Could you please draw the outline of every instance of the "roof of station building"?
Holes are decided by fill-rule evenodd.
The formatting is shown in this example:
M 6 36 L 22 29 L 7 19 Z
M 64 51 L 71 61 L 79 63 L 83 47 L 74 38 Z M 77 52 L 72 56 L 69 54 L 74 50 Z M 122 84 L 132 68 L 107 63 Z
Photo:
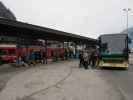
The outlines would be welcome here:
M 95 39 L 90 38 L 74 34 L 70 33 L 57 30 L 49 28 L 44 27 L 31 24 L 18 21 L 6 19 L 0 18 L 0 35 L 14 36 L 21 37 L 36 39 L 38 38 L 42 39 L 51 40 L 61 41 L 68 42 L 86 43 L 95 44 L 97 40 Z

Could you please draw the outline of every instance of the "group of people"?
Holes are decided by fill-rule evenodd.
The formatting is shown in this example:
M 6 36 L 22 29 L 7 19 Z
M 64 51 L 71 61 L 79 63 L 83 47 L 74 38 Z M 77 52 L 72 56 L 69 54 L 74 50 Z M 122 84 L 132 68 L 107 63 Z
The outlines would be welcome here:
M 46 62 L 46 56 L 45 52 L 38 51 L 34 52 L 35 51 L 30 51 L 30 52 L 22 54 L 19 54 L 16 61 L 16 65 L 18 66 L 22 66 L 35 65 L 37 63 L 41 63 L 45 64 Z
M 65 60 L 69 59 L 70 58 L 76 58 L 76 50 L 72 48 L 65 48 L 64 54 Z
M 29 52 L 24 54 L 22 54 L 18 55 L 16 62 L 16 65 L 19 66 L 27 66 L 33 64 L 31 65 L 36 65 L 34 64 L 39 63 L 46 64 L 47 61 L 46 52 L 36 51 L 38 52 L 32 51 Z M 99 58 L 97 51 L 95 50 L 90 51 L 86 50 L 82 50 L 84 51 L 80 51 L 79 56 L 80 61 L 79 66 L 80 67 L 85 67 L 83 68 L 88 69 L 89 65 L 93 67 L 92 68 L 96 67 L 97 62 L 98 60 L 98 56 Z M 64 57 L 61 57 L 65 59 L 63 60 L 67 60 L 69 58 L 74 58 L 75 53 L 72 52 L 72 50 L 66 49 L 65 48 L 64 54 L 61 55 Z
M 95 68 L 97 64 L 99 57 L 99 55 L 96 50 L 89 51 L 85 50 L 84 50 L 80 52 L 79 58 L 80 60 L 79 67 L 84 67 L 86 69 L 90 68 L 88 67 L 89 65 L 93 68 Z
M 65 52 L 53 51 L 52 51 L 50 55 L 48 54 L 45 53 L 47 52 L 38 51 L 34 51 L 32 50 L 28 52 L 22 54 L 18 54 L 17 60 L 16 63 L 17 66 L 22 66 L 20 65 L 25 66 L 27 66 L 33 64 L 31 65 L 35 65 L 37 63 L 41 63 L 46 64 L 47 60 L 46 62 L 47 58 L 51 58 L 53 61 L 57 61 L 58 59 L 59 58 L 63 60 L 68 60 L 70 58 L 75 58 L 75 53 L 73 49 L 69 48 L 65 48 L 64 51 Z

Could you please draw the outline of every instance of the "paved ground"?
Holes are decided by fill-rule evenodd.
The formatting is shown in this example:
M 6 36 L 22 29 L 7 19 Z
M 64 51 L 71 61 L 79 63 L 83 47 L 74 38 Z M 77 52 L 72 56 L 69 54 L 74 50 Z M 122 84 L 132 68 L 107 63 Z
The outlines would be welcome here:
M 14 68 L 12 68 L 16 70 L 11 70 L 7 71 L 8 67 L 4 72 L 0 70 L 0 83 L 4 83 L 5 84 L 1 87 L 4 87 L 2 91 L 0 93 L 0 100 L 52 100 L 133 100 L 133 90 L 132 86 L 133 82 L 133 69 L 131 65 L 130 66 L 128 70 L 105 70 L 107 69 L 99 70 L 93 69 L 85 70 L 82 68 L 78 68 L 78 62 L 76 61 L 64 61 L 66 62 L 55 63 L 47 65 L 39 65 L 35 67 L 27 68 L 22 68 L 18 70 L 18 69 Z
M 9 79 L 10 81 L 10 77 L 11 78 L 15 75 L 24 71 L 30 68 L 31 67 L 27 68 L 23 67 L 19 68 L 14 67 L 10 65 L 7 64 L 5 65 L 0 66 L 0 91 L 3 89 L 8 81 Z
M 121 94 L 122 100 L 133 100 L 133 87 L 132 89 L 133 81 L 133 69 L 131 68 L 129 68 L 128 71 L 120 70 L 122 71 L 112 70 L 104 70 L 101 72 L 97 72 L 97 75 L 98 73 L 100 77 L 106 80 L 109 84 L 109 85 L 113 86 L 115 90 L 116 90 Z M 133 67 L 133 66 L 129 66 L 132 67 Z

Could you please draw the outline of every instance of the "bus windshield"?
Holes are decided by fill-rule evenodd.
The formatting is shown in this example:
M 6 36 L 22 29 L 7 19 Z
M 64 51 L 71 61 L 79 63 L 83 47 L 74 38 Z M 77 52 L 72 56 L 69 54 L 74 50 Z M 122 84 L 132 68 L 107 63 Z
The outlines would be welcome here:
M 115 53 L 119 54 L 123 53 L 124 49 L 125 51 L 126 45 L 126 35 L 120 35 L 122 34 L 118 35 L 113 35 L 115 34 L 111 35 L 102 35 L 100 38 L 101 49 L 102 47 L 104 50 L 104 51 L 108 52 L 106 53 L 117 54 Z

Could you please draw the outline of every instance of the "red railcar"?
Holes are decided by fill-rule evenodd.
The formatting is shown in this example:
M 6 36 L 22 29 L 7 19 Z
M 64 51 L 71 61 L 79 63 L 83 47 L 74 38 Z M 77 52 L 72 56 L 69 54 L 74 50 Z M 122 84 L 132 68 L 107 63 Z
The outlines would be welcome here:
M 56 53 L 60 54 L 61 56 L 64 52 L 64 48 L 60 48 L 56 47 L 52 48 L 54 47 L 48 47 L 46 52 L 46 49 L 44 47 L 40 46 L 30 46 L 27 48 L 25 47 L 17 48 L 16 45 L 0 45 L 0 57 L 1 63 L 3 63 L 16 62 L 18 54 L 19 55 L 23 55 L 31 51 L 35 52 L 39 52 L 37 51 L 42 52 L 48 53 L 46 55 L 47 58 L 52 58 L 53 54 Z
M 1 61 L 2 63 L 15 62 L 17 58 L 17 50 L 15 45 L 0 45 L 0 55 Z

